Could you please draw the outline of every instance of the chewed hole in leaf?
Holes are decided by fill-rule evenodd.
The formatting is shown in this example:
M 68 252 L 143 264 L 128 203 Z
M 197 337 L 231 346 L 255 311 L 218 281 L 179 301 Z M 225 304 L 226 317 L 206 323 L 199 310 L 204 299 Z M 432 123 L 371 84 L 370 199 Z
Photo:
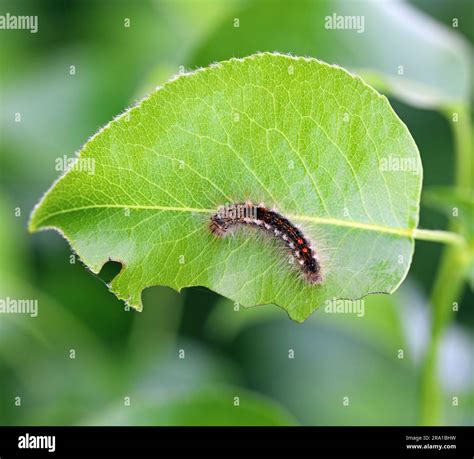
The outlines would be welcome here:
M 118 262 L 114 261 L 107 261 L 102 267 L 99 273 L 98 272 L 98 276 L 102 280 L 107 284 L 109 284 L 120 272 L 122 268 L 122 264 Z

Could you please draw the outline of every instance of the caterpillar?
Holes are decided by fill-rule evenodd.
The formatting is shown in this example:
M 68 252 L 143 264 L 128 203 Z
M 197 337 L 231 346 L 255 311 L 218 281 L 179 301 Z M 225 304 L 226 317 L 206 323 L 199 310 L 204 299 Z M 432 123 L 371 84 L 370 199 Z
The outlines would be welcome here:
M 282 240 L 300 266 L 306 280 L 311 284 L 321 284 L 323 280 L 321 272 L 321 267 L 316 252 L 308 239 L 298 227 L 293 224 L 286 218 L 275 211 L 267 209 L 263 204 L 255 205 L 250 202 L 238 203 L 225 206 L 221 206 L 216 214 L 212 215 L 209 227 L 211 232 L 218 237 L 225 237 L 232 229 L 238 225 L 249 225 L 260 228 L 267 232 L 272 234 Z

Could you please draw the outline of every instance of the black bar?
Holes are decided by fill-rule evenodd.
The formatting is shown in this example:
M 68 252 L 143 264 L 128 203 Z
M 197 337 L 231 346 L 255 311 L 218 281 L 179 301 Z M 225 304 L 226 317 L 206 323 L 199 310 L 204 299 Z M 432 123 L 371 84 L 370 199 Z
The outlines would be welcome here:
M 61 427 L 0 427 L 0 459 L 15 457 L 144 457 L 195 456 L 220 457 L 256 455 L 260 457 L 413 457 L 454 458 L 461 457 L 472 458 L 474 454 L 474 427 L 468 427 Z M 54 451 L 49 452 L 45 449 L 20 448 L 19 445 L 44 446 L 53 445 L 36 436 L 55 436 Z

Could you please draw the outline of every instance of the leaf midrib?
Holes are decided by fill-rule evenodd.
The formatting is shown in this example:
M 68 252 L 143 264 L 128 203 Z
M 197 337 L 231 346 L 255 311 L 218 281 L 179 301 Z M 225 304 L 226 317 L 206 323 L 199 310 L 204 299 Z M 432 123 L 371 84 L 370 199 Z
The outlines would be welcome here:
M 321 217 L 289 214 L 288 219 L 296 221 L 305 221 L 317 224 L 338 226 L 389 234 L 405 237 L 413 238 L 416 229 L 395 227 L 388 226 L 369 223 L 365 223 L 349 220 L 345 220 L 329 217 Z M 216 209 L 184 207 L 149 205 L 135 205 L 113 204 L 99 204 L 66 209 L 51 213 L 35 224 L 30 224 L 30 231 L 40 228 L 43 222 L 55 216 L 68 213 L 91 209 L 110 208 L 145 210 L 154 210 L 176 212 L 203 213 L 212 214 L 216 212 Z

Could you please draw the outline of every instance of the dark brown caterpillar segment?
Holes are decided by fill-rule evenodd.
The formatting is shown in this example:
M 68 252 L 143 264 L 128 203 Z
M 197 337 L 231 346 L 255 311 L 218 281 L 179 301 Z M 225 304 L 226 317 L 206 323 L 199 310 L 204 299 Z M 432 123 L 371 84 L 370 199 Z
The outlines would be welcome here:
M 249 202 L 247 203 L 239 203 L 221 207 L 218 212 L 211 217 L 210 229 L 212 233 L 220 237 L 224 237 L 233 227 L 240 224 L 256 226 L 272 233 L 283 241 L 298 262 L 308 282 L 312 284 L 320 284 L 322 281 L 321 268 L 316 254 L 309 241 L 300 230 L 287 219 L 275 211 L 268 209 L 262 205 L 256 206 Z

